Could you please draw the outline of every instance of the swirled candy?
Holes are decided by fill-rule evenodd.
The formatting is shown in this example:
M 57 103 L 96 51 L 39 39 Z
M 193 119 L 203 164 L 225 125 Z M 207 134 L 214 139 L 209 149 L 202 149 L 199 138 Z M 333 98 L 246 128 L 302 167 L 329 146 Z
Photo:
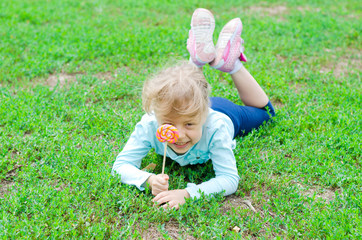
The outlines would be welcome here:
M 179 137 L 179 133 L 177 129 L 177 128 L 172 125 L 168 124 L 164 124 L 157 129 L 156 135 L 157 139 L 161 142 L 165 142 L 166 141 L 170 143 L 175 143 Z

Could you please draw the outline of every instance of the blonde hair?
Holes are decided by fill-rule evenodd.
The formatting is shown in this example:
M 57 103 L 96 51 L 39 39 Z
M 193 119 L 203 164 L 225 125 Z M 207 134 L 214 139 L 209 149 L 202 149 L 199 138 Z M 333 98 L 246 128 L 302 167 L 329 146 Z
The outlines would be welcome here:
M 157 115 L 165 116 L 171 113 L 188 116 L 203 116 L 208 114 L 210 87 L 203 74 L 202 71 L 195 66 L 187 62 L 182 62 L 176 66 L 165 69 L 152 78 L 146 81 L 143 88 L 142 98 L 144 110 L 149 114 L 153 112 Z

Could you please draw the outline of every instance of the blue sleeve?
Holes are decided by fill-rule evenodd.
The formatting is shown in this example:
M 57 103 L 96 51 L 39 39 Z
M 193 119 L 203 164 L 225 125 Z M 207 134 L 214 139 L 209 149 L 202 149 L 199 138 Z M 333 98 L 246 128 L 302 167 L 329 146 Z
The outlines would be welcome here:
M 209 146 L 210 153 L 210 157 L 212 162 L 215 173 L 215 177 L 206 182 L 202 183 L 198 185 L 191 183 L 188 184 L 186 189 L 191 197 L 200 198 L 200 191 L 207 195 L 215 193 L 225 192 L 223 193 L 225 196 L 236 192 L 238 185 L 239 179 L 235 158 L 232 147 L 233 145 L 233 139 L 225 125 L 221 125 L 215 132 L 212 137 Z
M 144 190 L 146 180 L 153 174 L 145 171 L 140 170 L 142 160 L 148 153 L 152 147 L 152 128 L 144 118 L 135 126 L 134 132 L 131 135 L 125 146 L 122 150 L 117 157 L 112 169 L 112 174 L 119 174 L 121 178 L 121 182 L 127 184 L 136 186 L 139 190 Z

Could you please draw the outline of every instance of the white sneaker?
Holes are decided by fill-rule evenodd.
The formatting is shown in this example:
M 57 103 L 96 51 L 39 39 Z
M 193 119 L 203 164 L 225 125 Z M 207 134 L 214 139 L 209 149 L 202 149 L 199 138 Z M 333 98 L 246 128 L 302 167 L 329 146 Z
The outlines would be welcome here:
M 213 33 L 215 26 L 215 20 L 212 13 L 208 9 L 199 8 L 194 11 L 192 16 L 191 23 L 191 28 L 189 32 L 189 37 L 187 41 L 187 48 L 190 54 L 191 59 L 194 64 L 200 67 L 214 60 L 215 56 L 215 47 L 213 41 Z
M 240 37 L 242 29 L 242 23 L 240 18 L 236 18 L 229 21 L 223 28 L 220 33 L 216 47 L 216 56 L 213 62 L 210 63 L 210 66 L 221 71 L 226 72 L 235 72 L 236 68 L 243 66 L 240 61 L 248 61 L 243 53 L 244 49 L 243 43 L 244 43 L 243 39 Z

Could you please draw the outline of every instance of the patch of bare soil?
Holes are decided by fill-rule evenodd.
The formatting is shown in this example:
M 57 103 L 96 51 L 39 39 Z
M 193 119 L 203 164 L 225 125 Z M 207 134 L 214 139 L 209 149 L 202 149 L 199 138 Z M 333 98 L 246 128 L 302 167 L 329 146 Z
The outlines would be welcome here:
M 334 56 L 332 58 L 333 61 L 331 61 L 326 65 L 322 67 L 320 71 L 321 73 L 328 72 L 332 72 L 335 77 L 338 78 L 345 76 L 343 75 L 347 75 L 350 73 L 355 73 L 356 71 L 360 71 L 362 68 L 362 51 L 357 49 L 348 49 L 346 53 L 340 57 Z M 330 52 L 335 51 L 330 49 L 325 49 L 326 52 Z
M 225 203 L 222 207 L 222 211 L 225 212 L 230 211 L 232 208 L 237 209 L 249 209 L 254 212 L 256 212 L 256 211 L 250 200 L 250 198 L 242 198 L 238 196 L 234 195 L 230 195 L 225 198 L 224 203 Z
M 254 12 L 258 12 L 262 15 L 275 16 L 285 13 L 287 11 L 287 7 L 283 6 L 274 6 L 270 7 L 258 6 L 253 6 L 248 9 Z
M 83 74 L 71 74 L 64 73 L 60 73 L 56 74 L 53 74 L 48 77 L 44 83 L 52 89 L 59 83 L 59 86 L 62 87 L 66 84 L 68 84 L 76 81 L 77 76 L 81 76 Z
M 166 233 L 167 236 L 172 239 L 182 239 L 195 240 L 197 239 L 192 236 L 188 235 L 184 233 L 182 233 L 183 231 L 175 221 L 170 221 L 165 223 L 161 232 L 160 231 L 157 226 L 152 226 L 142 232 L 142 239 L 146 240 L 161 239 L 169 239 L 164 237 L 163 236 L 162 232 Z
M 13 169 L 8 172 L 7 171 L 6 178 L 2 180 L 0 180 L 0 198 L 3 198 L 6 193 L 8 193 L 9 189 L 14 185 L 14 182 L 10 180 L 17 174 L 17 170 L 24 166 L 22 165 L 15 165 Z M 17 152 L 16 154 L 18 154 Z
M 78 78 L 82 77 L 83 76 L 87 76 L 88 74 L 83 72 L 71 73 L 66 73 L 63 72 L 59 73 L 55 73 L 50 75 L 42 84 L 49 86 L 52 90 L 55 86 L 59 85 L 59 87 L 63 87 L 68 85 L 68 84 L 76 82 Z M 115 69 L 117 70 L 113 73 L 108 71 L 109 72 L 102 72 L 91 75 L 92 76 L 96 78 L 104 80 L 103 83 L 107 82 L 112 81 L 116 78 L 120 72 L 127 72 L 128 74 L 137 75 L 137 74 L 132 71 L 129 67 L 125 66 L 123 68 Z M 37 84 L 39 83 L 37 80 L 33 83 Z
M 294 87 L 294 92 L 297 94 L 299 94 L 303 91 L 301 90 L 305 90 L 306 86 L 305 82 L 304 84 L 300 83 L 295 83 L 293 87 Z
M 111 81 L 112 80 L 116 77 L 117 77 L 117 76 L 116 72 L 115 74 L 113 74 L 110 72 L 104 72 L 102 73 L 98 73 L 94 75 L 97 78 L 102 79 L 107 81 Z
M 265 211 L 259 203 L 259 205 L 253 202 L 252 202 L 250 197 L 243 197 L 243 198 L 235 195 L 231 195 L 226 197 L 224 201 L 225 205 L 221 208 L 225 215 L 225 213 L 232 210 L 233 209 L 237 210 L 246 209 L 250 210 L 248 214 L 247 215 L 251 216 L 256 214 L 259 217 L 263 218 L 267 216 L 267 215 L 273 217 L 273 219 L 276 215 L 270 211 Z M 268 236 L 265 229 L 270 228 L 269 224 L 266 222 L 261 230 L 259 231 L 258 236 L 263 236 L 267 239 L 276 237 L 274 236 Z M 256 239 L 256 238 L 255 234 L 251 232 L 247 229 L 243 229 L 245 230 L 241 233 L 244 238 L 252 239 Z M 234 232 L 239 233 L 241 230 L 241 226 L 229 226 L 229 229 Z
M 320 12 L 320 8 L 312 8 L 308 6 L 300 6 L 296 8 L 298 9 L 297 10 L 303 13 L 310 12 Z
M 45 85 L 50 86 L 51 90 L 52 89 L 59 84 L 59 87 L 63 87 L 71 83 L 77 82 L 77 78 L 87 75 L 84 73 L 70 73 L 72 74 L 64 73 L 57 73 L 49 76 L 45 81 Z M 92 75 L 97 78 L 102 79 L 105 81 L 112 81 L 116 76 L 116 75 L 109 72 L 105 72 L 103 73 L 99 73 Z
M 277 53 L 276 58 L 279 62 L 284 63 L 286 61 L 287 57 L 285 56 L 283 56 L 278 54 Z
M 253 6 L 249 8 L 247 8 L 251 11 L 256 12 L 263 16 L 280 16 L 284 14 L 288 13 L 289 10 L 290 9 L 285 6 L 281 5 L 276 5 L 278 6 Z M 308 6 L 300 6 L 296 8 L 299 11 L 304 14 L 308 12 L 319 12 L 320 10 L 320 8 L 312 8 Z M 264 4 L 268 5 L 270 4 L 266 3 Z
M 8 193 L 9 188 L 14 185 L 14 182 L 5 180 L 2 180 L 0 183 L 0 198 L 3 198 L 6 193 Z
M 341 194 L 341 190 L 339 189 L 334 190 L 328 189 L 323 188 L 319 186 L 306 186 L 299 183 L 295 183 L 298 187 L 301 195 L 306 196 L 312 198 L 323 200 L 324 202 L 329 203 L 334 200 L 336 196 L 336 192 L 338 192 L 338 194 Z
M 278 17 L 277 19 L 280 21 L 285 21 L 285 20 L 282 15 L 286 13 L 287 13 L 288 8 L 284 6 L 280 5 L 278 6 L 273 6 L 269 7 L 265 6 L 252 6 L 248 8 L 248 11 L 259 14 L 261 16 L 265 16 Z
M 51 182 L 51 187 L 52 185 L 53 189 L 59 192 L 63 191 L 67 188 L 69 188 L 69 189 L 72 193 L 74 189 L 70 187 L 69 186 L 68 184 L 61 182 L 57 180 L 55 180 L 52 184 Z
M 276 107 L 274 108 L 279 109 L 283 107 L 284 106 L 284 102 L 283 104 L 279 99 L 273 99 L 272 97 L 271 101 L 273 105 L 273 107 Z
M 336 195 L 335 193 L 336 192 L 329 189 L 324 189 L 319 187 L 313 186 L 314 187 L 307 188 L 301 187 L 302 191 L 301 194 L 308 197 L 312 198 L 315 196 L 316 199 L 320 199 L 323 200 L 328 203 L 334 200 Z M 301 186 L 300 183 L 299 186 Z

